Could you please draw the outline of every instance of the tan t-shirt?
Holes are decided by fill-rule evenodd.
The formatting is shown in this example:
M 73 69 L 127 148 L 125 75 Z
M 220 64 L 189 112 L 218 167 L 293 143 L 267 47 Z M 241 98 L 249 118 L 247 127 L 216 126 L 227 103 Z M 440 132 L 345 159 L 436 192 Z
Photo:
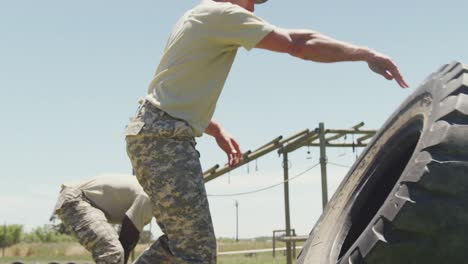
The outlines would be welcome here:
M 185 13 L 176 24 L 168 40 L 164 53 L 154 77 L 148 88 L 148 94 L 146 98 L 154 105 L 172 116 L 187 121 L 193 128 L 197 136 L 201 136 L 211 120 L 218 98 L 221 92 L 239 47 L 243 47 L 248 50 L 253 49 L 260 40 L 275 29 L 272 25 L 248 11 L 237 5 L 226 2 L 215 2 L 211 0 L 203 0 L 202 3 Z
M 141 233 L 144 226 L 150 222 L 152 218 L 152 208 L 150 200 L 138 182 L 135 176 L 127 175 L 111 175 L 97 177 L 77 183 L 71 183 L 63 184 L 63 186 L 72 187 L 82 190 L 85 196 L 90 200 L 93 205 L 103 211 L 110 223 L 116 223 L 121 224 L 126 214 L 130 220 Z

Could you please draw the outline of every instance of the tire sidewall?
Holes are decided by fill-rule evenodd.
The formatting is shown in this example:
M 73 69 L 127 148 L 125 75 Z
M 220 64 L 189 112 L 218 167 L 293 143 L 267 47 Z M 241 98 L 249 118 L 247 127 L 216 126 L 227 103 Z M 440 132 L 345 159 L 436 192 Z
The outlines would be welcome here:
M 427 78 L 419 88 L 403 102 L 385 123 L 365 149 L 346 176 L 331 199 L 312 231 L 298 258 L 298 263 L 319 263 L 323 264 L 336 263 L 340 252 L 343 241 L 351 224 L 349 215 L 353 206 L 369 175 L 369 170 L 377 161 L 376 159 L 389 142 L 405 128 L 407 124 L 415 119 L 421 119 L 423 123 L 421 135 L 415 149 L 408 163 L 410 165 L 423 148 L 435 119 L 435 115 L 441 98 L 441 92 L 444 86 L 439 73 L 435 73 Z M 393 193 L 401 180 L 401 177 L 390 192 Z M 408 164 L 401 175 L 405 175 L 405 173 L 408 169 Z

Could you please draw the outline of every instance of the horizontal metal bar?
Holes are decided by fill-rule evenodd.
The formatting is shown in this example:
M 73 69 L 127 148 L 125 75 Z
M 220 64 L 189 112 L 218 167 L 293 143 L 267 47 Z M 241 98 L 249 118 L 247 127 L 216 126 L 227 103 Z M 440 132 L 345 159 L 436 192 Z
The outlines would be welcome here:
M 217 170 L 220 166 L 221 165 L 217 164 L 216 165 L 209 169 L 204 172 L 204 174 L 210 174 Z
M 368 134 L 366 135 L 365 135 L 357 139 L 357 142 L 360 143 L 361 143 L 366 140 L 371 138 L 376 134 Z
M 365 123 L 364 122 L 360 122 L 360 123 L 352 127 L 354 130 L 357 130 L 365 125 Z
M 305 134 L 307 134 L 311 131 L 309 129 L 305 129 L 307 130 L 304 130 L 286 139 L 282 140 L 281 141 L 282 144 L 286 143 L 302 136 Z
M 307 145 L 312 143 L 319 138 L 319 135 L 315 132 L 311 132 L 308 136 L 293 142 L 289 144 L 282 150 L 281 150 L 280 154 L 284 152 L 290 152 L 294 151 L 299 148 Z
M 342 130 L 330 129 L 326 129 L 325 132 L 326 134 L 330 133 L 334 133 L 336 134 L 340 133 L 353 134 L 363 134 L 376 133 L 376 131 L 374 130 Z
M 307 134 L 306 133 L 303 137 L 299 138 L 285 146 L 282 150 L 281 148 L 279 152 L 281 154 L 287 152 L 291 152 L 303 146 L 309 142 L 315 140 L 315 138 L 318 138 L 318 136 L 316 132 L 314 131 L 312 131 Z
M 375 134 L 375 132 L 372 132 L 368 131 L 364 133 L 361 134 L 365 136 L 363 136 L 357 139 L 358 144 L 359 143 L 373 137 Z M 330 137 L 326 138 L 326 142 L 329 142 L 333 140 L 336 140 L 347 135 L 349 133 L 339 133 L 335 135 Z M 357 133 L 353 133 L 351 134 L 355 134 Z
M 327 142 L 326 147 L 366 147 L 367 145 L 366 143 L 356 144 L 332 144 L 328 143 Z M 314 147 L 318 147 L 321 145 L 317 143 L 312 143 L 314 144 L 309 144 L 305 146 Z
M 280 136 L 263 145 L 256 149 L 255 151 L 257 151 L 269 146 L 272 144 L 278 144 L 283 137 L 284 136 Z
M 305 241 L 310 237 L 306 236 L 281 236 L 277 238 L 280 241 L 284 241 L 282 242 L 288 241 L 301 242 Z
M 335 135 L 327 138 L 325 138 L 326 143 L 327 142 L 338 139 L 347 135 L 346 133 L 339 133 Z

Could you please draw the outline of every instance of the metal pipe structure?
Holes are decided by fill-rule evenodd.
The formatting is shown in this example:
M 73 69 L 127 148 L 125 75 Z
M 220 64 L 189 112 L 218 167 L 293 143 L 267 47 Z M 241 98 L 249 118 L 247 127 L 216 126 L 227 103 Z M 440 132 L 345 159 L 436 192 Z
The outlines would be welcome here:
M 262 146 L 253 152 L 249 151 L 243 154 L 243 159 L 237 166 L 233 167 L 229 167 L 229 165 L 226 165 L 220 169 L 219 164 L 208 170 L 203 173 L 205 183 L 210 181 L 216 178 L 237 168 L 246 164 L 279 148 L 291 141 L 308 133 L 310 131 L 307 129 L 296 134 L 286 139 L 281 140 L 282 136 L 276 138 L 267 144 Z M 218 166 L 216 169 L 212 169 L 217 166 Z
M 237 200 L 235 201 L 236 213 L 236 242 L 239 242 L 239 236 L 238 238 L 239 230 L 239 221 L 238 208 L 239 204 Z
M 284 136 L 278 136 L 278 137 L 267 143 L 258 148 L 257 150 L 260 150 L 268 146 L 278 144 L 283 137 Z
M 289 168 L 288 153 L 286 152 L 284 153 L 283 154 L 283 161 L 284 183 L 284 190 L 285 212 L 286 234 L 286 236 L 290 236 L 291 234 L 290 216 L 289 197 Z M 292 264 L 291 246 L 291 242 L 287 240 L 286 244 L 287 260 L 287 264 Z
M 319 129 L 320 151 L 320 156 L 321 174 L 322 196 L 322 203 L 323 209 L 325 208 L 328 202 L 328 195 L 327 174 L 327 162 L 328 162 L 326 154 L 326 144 L 324 123 L 320 123 L 319 125 Z
M 292 152 L 304 146 L 320 147 L 320 157 L 322 188 L 322 204 L 324 209 L 328 201 L 327 170 L 327 164 L 326 147 L 364 147 L 368 144 L 365 141 L 373 137 L 377 131 L 373 130 L 360 130 L 364 125 L 363 121 L 349 129 L 325 129 L 324 123 L 320 123 L 318 128 L 312 131 L 308 129 L 300 132 L 288 138 L 284 139 L 280 136 L 263 145 L 254 151 L 248 151 L 243 154 L 243 159 L 236 167 L 230 167 L 227 165 L 221 168 L 218 164 L 203 173 L 205 183 L 214 179 L 237 168 L 263 156 L 277 149 L 278 153 L 283 155 L 284 191 L 286 229 L 286 236 L 291 237 L 291 225 L 289 201 L 289 182 L 288 153 Z M 361 135 L 356 142 L 348 143 L 332 142 L 347 135 Z M 287 250 L 287 264 L 292 264 L 292 257 L 291 240 L 286 240 Z M 275 231 L 273 234 L 274 239 L 273 244 L 273 256 L 275 256 Z

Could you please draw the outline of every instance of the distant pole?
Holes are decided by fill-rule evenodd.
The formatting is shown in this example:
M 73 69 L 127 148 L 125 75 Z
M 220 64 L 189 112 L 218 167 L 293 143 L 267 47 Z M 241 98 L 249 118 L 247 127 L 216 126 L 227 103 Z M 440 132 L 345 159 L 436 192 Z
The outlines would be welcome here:
M 239 223 L 238 212 L 238 208 L 239 204 L 237 200 L 235 200 L 236 212 L 236 242 L 240 241 L 239 240 L 238 235 L 239 228 L 238 221 Z
M 276 231 L 273 231 L 273 250 L 272 255 L 273 253 L 273 258 L 275 258 L 275 254 L 276 244 L 275 246 L 276 242 L 276 239 L 275 234 L 276 236 Z
M 320 151 L 320 160 L 321 170 L 322 192 L 322 203 L 323 209 L 325 208 L 328 202 L 328 197 L 327 176 L 327 162 L 326 149 L 325 130 L 324 123 L 319 123 L 319 129 Z
M 288 238 L 291 234 L 290 219 L 289 194 L 289 169 L 288 152 L 284 151 L 286 152 L 283 152 L 283 158 L 284 180 L 284 191 L 285 209 L 286 231 L 286 235 Z M 291 243 L 290 241 L 286 241 L 286 242 L 287 264 L 292 264 Z

